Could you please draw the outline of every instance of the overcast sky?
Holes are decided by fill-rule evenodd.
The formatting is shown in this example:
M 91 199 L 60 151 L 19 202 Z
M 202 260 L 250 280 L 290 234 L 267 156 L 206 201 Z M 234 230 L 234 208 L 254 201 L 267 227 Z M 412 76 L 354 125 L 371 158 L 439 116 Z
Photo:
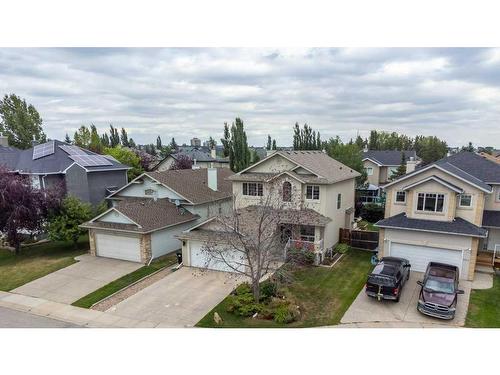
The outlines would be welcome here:
M 233 122 L 236 116 L 243 118 L 250 145 L 264 145 L 268 134 L 277 139 L 278 145 L 291 145 L 293 123 L 306 123 L 321 132 L 323 139 L 337 135 L 346 140 L 359 134 L 366 138 L 370 129 L 403 132 L 412 136 L 419 134 L 435 135 L 446 140 L 449 145 L 462 145 L 470 141 L 477 145 L 500 147 L 500 49 L 266 49 L 75 49 L 36 49 L 0 49 L 0 94 L 15 93 L 34 105 L 43 117 L 45 133 L 50 137 L 62 139 L 67 131 L 71 137 L 77 127 L 93 123 L 101 130 L 107 130 L 109 123 L 128 129 L 129 136 L 139 143 L 151 143 L 160 135 L 165 142 L 174 136 L 179 143 L 187 142 L 194 136 L 205 139 L 211 135 L 218 140 L 222 135 L 223 122 Z

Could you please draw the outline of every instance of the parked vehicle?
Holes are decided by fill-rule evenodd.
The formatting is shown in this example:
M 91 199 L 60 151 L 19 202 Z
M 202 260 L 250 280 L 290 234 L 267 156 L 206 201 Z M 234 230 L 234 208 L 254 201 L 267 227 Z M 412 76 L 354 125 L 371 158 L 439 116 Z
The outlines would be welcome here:
M 408 260 L 406 259 L 394 257 L 383 257 L 377 264 L 372 272 L 368 277 L 365 289 L 366 294 L 371 297 L 377 298 L 380 302 L 381 299 L 393 300 L 397 302 L 400 300 L 402 289 L 406 282 L 409 278 L 411 266 Z
M 442 319 L 452 320 L 455 316 L 458 294 L 464 294 L 463 290 L 458 289 L 459 283 L 459 270 L 456 266 L 435 262 L 430 262 L 427 267 L 423 281 L 417 282 L 421 287 L 417 309 L 423 314 Z

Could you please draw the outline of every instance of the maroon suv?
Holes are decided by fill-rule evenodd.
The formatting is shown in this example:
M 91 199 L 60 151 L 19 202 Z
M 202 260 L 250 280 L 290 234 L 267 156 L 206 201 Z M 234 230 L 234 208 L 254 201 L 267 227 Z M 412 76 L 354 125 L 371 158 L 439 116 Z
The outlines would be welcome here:
M 430 262 L 425 273 L 423 281 L 417 282 L 421 287 L 417 308 L 421 313 L 441 319 L 453 319 L 455 315 L 457 300 L 457 296 L 465 291 L 458 289 L 459 281 L 459 270 L 457 266 L 434 262 Z

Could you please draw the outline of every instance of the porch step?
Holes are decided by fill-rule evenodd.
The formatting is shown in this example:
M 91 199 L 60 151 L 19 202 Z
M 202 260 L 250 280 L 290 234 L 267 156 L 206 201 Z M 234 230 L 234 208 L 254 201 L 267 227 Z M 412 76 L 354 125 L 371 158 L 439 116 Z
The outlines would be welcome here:
M 479 265 L 477 264 L 475 268 L 475 271 L 479 273 L 489 274 L 493 274 L 495 273 L 494 269 L 491 264 L 487 265 Z

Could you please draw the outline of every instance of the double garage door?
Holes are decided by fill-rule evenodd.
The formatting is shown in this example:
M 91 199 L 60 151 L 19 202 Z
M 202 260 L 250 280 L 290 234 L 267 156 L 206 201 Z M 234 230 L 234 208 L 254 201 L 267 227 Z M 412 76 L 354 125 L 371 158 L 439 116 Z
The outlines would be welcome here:
M 140 241 L 139 237 L 128 236 L 123 234 L 118 235 L 103 233 L 96 233 L 95 240 L 96 238 L 96 252 L 98 256 L 113 258 L 137 262 L 141 262 L 140 251 Z
M 228 272 L 235 272 L 234 268 L 239 269 L 243 267 L 241 264 L 242 263 L 241 259 L 236 262 L 238 255 L 232 253 L 224 252 L 224 258 L 226 262 L 222 261 L 218 261 L 205 250 L 202 242 L 198 241 L 194 241 L 190 240 L 190 262 L 189 264 L 191 267 L 195 267 Z M 232 268 L 227 264 L 231 264 Z
M 391 243 L 390 248 L 390 256 L 405 258 L 409 260 L 413 271 L 425 272 L 426 269 L 429 262 L 439 262 L 457 266 L 459 268 L 461 277 L 466 277 L 466 275 L 462 275 L 462 265 L 463 261 L 462 256 L 462 251 L 442 248 L 412 245 L 400 243 Z

